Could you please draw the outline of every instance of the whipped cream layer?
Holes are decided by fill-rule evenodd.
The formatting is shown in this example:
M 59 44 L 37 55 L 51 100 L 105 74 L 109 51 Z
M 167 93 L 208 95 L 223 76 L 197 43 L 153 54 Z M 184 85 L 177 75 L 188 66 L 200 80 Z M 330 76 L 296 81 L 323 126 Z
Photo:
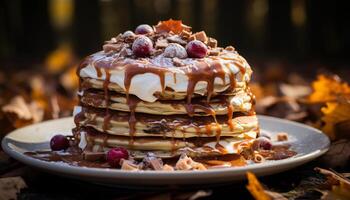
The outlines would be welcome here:
M 169 88 L 177 92 L 188 92 L 189 85 L 192 80 L 192 74 L 196 74 L 199 77 L 208 75 L 208 69 L 202 69 L 216 64 L 216 68 L 211 68 L 209 73 L 217 73 L 217 69 L 220 69 L 220 73 L 224 73 L 224 77 L 215 77 L 213 81 L 213 93 L 223 92 L 232 86 L 232 81 L 237 82 L 249 82 L 252 71 L 246 60 L 235 51 L 229 51 L 223 49 L 219 56 L 210 56 L 200 59 L 186 58 L 181 60 L 183 66 L 175 66 L 172 58 L 163 57 L 163 54 L 153 57 L 133 59 L 134 58 L 119 58 L 119 53 L 111 55 L 102 51 L 94 54 L 86 58 L 81 67 L 78 73 L 81 78 L 89 78 L 101 80 L 106 80 L 107 70 L 110 76 L 108 82 L 115 83 L 126 91 L 126 72 L 129 65 L 136 65 L 140 68 L 144 68 L 144 72 L 136 74 L 131 77 L 128 93 L 136 96 L 142 100 L 148 102 L 154 102 L 158 99 L 155 94 L 163 92 L 163 88 Z M 201 80 L 198 77 L 192 92 L 201 95 L 206 95 L 208 92 L 208 83 L 205 79 Z M 164 77 L 164 82 L 162 83 L 161 77 L 158 73 L 163 73 Z M 149 68 L 153 70 L 146 70 Z M 200 67 L 204 65 L 208 66 Z

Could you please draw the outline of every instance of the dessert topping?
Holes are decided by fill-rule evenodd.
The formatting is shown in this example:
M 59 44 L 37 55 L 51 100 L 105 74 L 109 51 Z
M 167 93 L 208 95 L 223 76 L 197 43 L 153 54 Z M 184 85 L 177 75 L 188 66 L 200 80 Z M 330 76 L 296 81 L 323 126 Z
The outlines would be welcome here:
M 154 32 L 152 27 L 146 24 L 142 24 L 140 25 L 135 29 L 135 33 L 138 34 L 143 34 L 141 35 L 153 33 Z
M 163 54 L 165 57 L 172 58 L 176 57 L 179 58 L 183 58 L 181 59 L 187 58 L 187 54 L 186 49 L 182 46 L 178 44 L 174 43 L 170 43 L 165 49 Z
M 135 40 L 132 45 L 132 50 L 135 56 L 136 55 L 138 57 L 145 57 L 149 55 L 153 49 L 153 44 L 151 40 L 147 37 L 142 35 L 143 36 L 138 36 Z
M 260 137 L 255 140 L 254 141 L 252 145 L 252 149 L 255 150 L 270 150 L 272 148 L 272 144 L 270 140 L 268 138 L 264 137 Z
M 198 40 L 192 40 L 194 41 L 190 41 L 186 46 L 186 49 L 189 56 L 193 58 L 204 58 L 207 54 L 208 50 L 206 45 L 202 42 Z
M 194 40 L 198 40 L 204 43 L 207 43 L 208 39 L 208 37 L 207 37 L 205 32 L 203 31 L 195 33 L 192 35 L 194 38 Z
M 65 150 L 70 146 L 69 144 L 69 140 L 65 137 L 67 136 L 62 135 L 58 134 L 60 135 L 55 135 L 55 136 L 51 138 L 50 142 L 50 146 L 53 151 L 56 151 Z
M 168 42 L 173 43 L 177 43 L 182 45 L 186 45 L 187 43 L 186 41 L 181 38 L 181 37 L 177 35 L 174 35 L 167 38 L 167 40 Z
M 128 151 L 124 148 L 120 147 L 116 148 L 114 148 L 109 150 L 107 153 L 107 161 L 111 167 L 116 167 L 120 166 L 120 163 L 121 159 L 128 159 L 129 155 Z
M 124 38 L 134 38 L 135 36 L 135 35 L 132 31 L 128 30 L 129 31 L 125 31 L 122 36 Z
M 166 48 L 168 45 L 168 41 L 165 39 L 158 39 L 155 44 L 155 48 L 158 49 Z
M 179 34 L 184 31 L 190 32 L 191 31 L 191 27 L 184 25 L 181 20 L 175 20 L 169 19 L 171 20 L 164 21 L 160 21 L 155 27 L 156 32 L 160 33 L 163 32 L 172 32 L 176 34 Z

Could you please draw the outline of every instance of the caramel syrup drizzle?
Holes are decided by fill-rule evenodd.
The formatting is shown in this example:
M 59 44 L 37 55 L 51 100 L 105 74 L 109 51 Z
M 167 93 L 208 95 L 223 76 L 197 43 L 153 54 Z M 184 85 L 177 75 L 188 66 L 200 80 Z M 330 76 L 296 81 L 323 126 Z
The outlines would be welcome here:
M 220 139 L 222 128 L 216 119 L 216 114 L 213 108 L 209 104 L 205 105 L 199 105 L 191 103 L 196 84 L 201 81 L 207 82 L 207 102 L 209 102 L 214 92 L 214 82 L 217 77 L 221 79 L 225 84 L 226 80 L 226 73 L 223 69 L 223 65 L 219 62 L 214 61 L 210 64 L 204 61 L 199 61 L 196 66 L 185 72 L 188 77 L 187 98 L 187 103 L 185 106 L 187 112 L 189 116 L 193 116 L 195 112 L 195 109 L 201 109 L 206 113 L 212 115 L 213 119 L 216 124 L 216 137 L 218 142 Z M 108 87 L 110 80 L 110 73 L 106 68 L 123 66 L 125 69 L 124 85 L 126 94 L 127 102 L 130 112 L 129 124 L 130 130 L 129 134 L 133 139 L 135 131 L 135 127 L 137 120 L 135 117 L 135 110 L 139 101 L 141 101 L 137 98 L 130 98 L 129 92 L 132 79 L 135 75 L 149 73 L 158 74 L 163 94 L 165 90 L 165 74 L 168 69 L 157 67 L 131 63 L 112 65 L 110 62 L 109 66 L 105 66 L 106 62 L 101 65 L 103 66 L 95 66 L 98 77 L 102 76 L 101 68 L 105 68 L 106 77 L 104 84 L 105 102 L 109 104 L 109 96 Z M 227 107 L 228 122 L 231 132 L 233 129 L 232 117 L 234 111 L 232 105 L 227 101 Z M 234 61 L 234 62 L 241 72 L 242 76 L 247 72 L 242 59 L 239 55 Z M 236 76 L 232 71 L 229 75 L 230 83 L 230 89 L 234 90 L 236 86 Z M 106 115 L 104 122 L 104 130 L 108 128 L 109 121 L 110 121 L 109 107 L 107 104 Z M 205 127 L 207 134 L 212 133 L 212 125 L 210 123 Z M 78 71 L 86 65 L 83 62 L 80 66 Z M 174 74 L 174 81 L 176 84 L 176 74 Z M 200 133 L 200 128 L 195 130 Z

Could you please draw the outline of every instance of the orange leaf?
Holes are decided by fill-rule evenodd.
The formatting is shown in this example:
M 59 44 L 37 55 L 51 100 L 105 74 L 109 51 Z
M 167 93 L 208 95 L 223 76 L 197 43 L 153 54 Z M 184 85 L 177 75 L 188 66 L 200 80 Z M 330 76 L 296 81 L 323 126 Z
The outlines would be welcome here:
M 308 98 L 309 102 L 312 103 L 322 103 L 331 101 L 335 101 L 340 96 L 350 96 L 350 86 L 346 83 L 342 82 L 338 77 L 334 76 L 332 77 L 323 75 L 319 75 L 317 79 L 317 80 L 312 83 L 313 92 Z
M 350 100 L 346 102 L 327 102 L 325 107 L 321 108 L 321 112 L 325 115 L 320 119 L 325 123 L 321 130 L 326 133 L 331 139 L 336 139 L 335 136 L 335 125 L 341 122 L 345 121 L 350 120 Z
M 181 20 L 173 20 L 172 19 L 165 21 L 161 21 L 155 26 L 156 32 L 170 32 L 170 31 L 176 34 L 178 34 L 182 32 L 183 30 L 188 31 L 192 30 L 191 29 L 191 27 L 184 25 Z
M 254 198 L 257 200 L 271 200 L 271 199 L 265 191 L 263 187 L 254 174 L 250 172 L 247 172 L 248 184 L 246 187 Z

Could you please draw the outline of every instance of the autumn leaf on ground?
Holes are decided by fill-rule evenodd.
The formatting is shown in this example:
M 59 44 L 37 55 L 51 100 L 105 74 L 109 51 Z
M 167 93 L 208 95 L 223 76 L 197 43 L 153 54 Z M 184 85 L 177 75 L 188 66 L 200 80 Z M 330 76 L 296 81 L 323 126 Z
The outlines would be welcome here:
M 321 199 L 350 199 L 350 180 L 343 175 L 339 173 L 332 170 L 328 170 L 320 168 L 315 168 L 316 171 L 326 176 L 327 177 L 327 181 L 325 183 L 328 188 L 329 191 L 322 191 L 323 195 Z
M 48 72 L 55 74 L 58 73 L 62 71 L 67 67 L 71 65 L 74 60 L 74 56 L 72 50 L 70 46 L 66 44 L 62 44 L 62 45 L 48 55 L 46 59 L 45 64 L 47 68 Z
M 42 121 L 44 113 L 44 111 L 37 103 L 33 101 L 34 102 L 27 103 L 22 96 L 16 96 L 6 105 L 2 107 L 2 110 L 6 115 L 12 123 L 12 125 L 16 128 L 18 128 L 29 124 L 38 122 Z
M 286 200 L 286 198 L 281 195 L 281 194 L 267 190 L 266 191 L 257 178 L 253 173 L 249 172 L 247 172 L 248 185 L 246 187 L 253 197 L 257 200 Z
M 340 78 L 336 76 L 331 76 L 333 77 L 323 75 L 319 75 L 317 79 L 317 80 L 312 83 L 313 92 L 308 98 L 308 102 L 311 103 L 315 103 L 335 101 L 337 100 L 339 96 L 350 96 L 350 86 L 346 83 L 341 81 Z
M 321 127 L 322 131 L 326 133 L 331 139 L 336 139 L 337 137 L 335 129 L 337 125 L 338 124 L 343 122 L 350 121 L 350 100 L 343 102 L 328 102 L 325 107 L 321 108 L 322 114 L 323 112 L 323 117 L 320 119 L 324 122 L 324 126 Z M 349 131 L 348 134 L 350 134 Z M 350 127 L 349 130 L 350 132 Z

